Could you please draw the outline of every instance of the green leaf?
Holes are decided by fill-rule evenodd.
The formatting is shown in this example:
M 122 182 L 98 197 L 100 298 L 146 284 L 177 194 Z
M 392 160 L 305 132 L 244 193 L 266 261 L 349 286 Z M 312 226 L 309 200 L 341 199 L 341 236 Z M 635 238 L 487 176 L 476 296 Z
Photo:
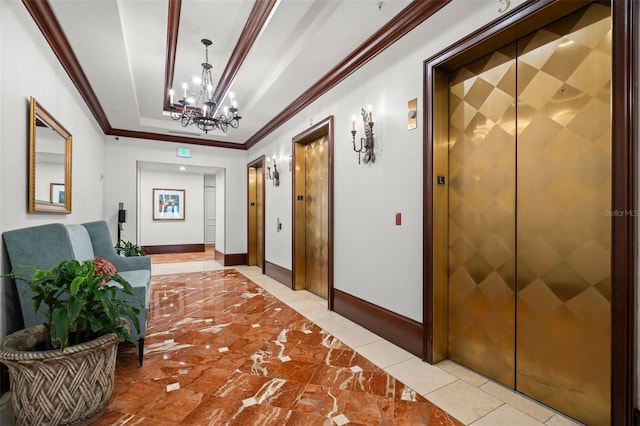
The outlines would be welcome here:
M 77 277 L 72 280 L 70 287 L 70 291 L 72 296 L 76 296 L 77 295 L 80 288 L 80 285 L 84 282 L 84 278 L 82 277 Z
M 63 350 L 67 347 L 68 343 L 70 324 L 67 320 L 67 312 L 64 310 L 58 310 L 55 312 L 54 321 L 52 335 L 51 337 L 52 341 L 60 341 L 60 349 Z
M 69 324 L 72 324 L 76 322 L 79 316 L 84 305 L 85 305 L 84 301 L 76 299 L 71 299 L 67 305 L 67 316 Z

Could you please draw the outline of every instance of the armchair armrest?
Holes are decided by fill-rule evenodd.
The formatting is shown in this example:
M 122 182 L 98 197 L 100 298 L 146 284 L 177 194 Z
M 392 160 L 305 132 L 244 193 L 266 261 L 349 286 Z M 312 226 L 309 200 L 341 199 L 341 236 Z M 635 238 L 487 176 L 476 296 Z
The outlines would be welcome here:
M 96 252 L 96 256 L 99 256 L 103 257 L 109 261 L 115 266 L 118 271 L 125 271 L 138 270 L 142 269 L 149 270 L 151 269 L 151 259 L 145 256 L 127 257 L 121 256 L 117 254 L 106 254 L 102 256 Z
M 151 259 L 143 256 L 139 257 L 125 257 L 118 255 L 115 251 L 109 228 L 106 221 L 97 221 L 82 224 L 87 230 L 89 234 L 95 256 L 103 257 L 114 265 L 118 271 L 126 271 L 142 269 L 151 270 Z

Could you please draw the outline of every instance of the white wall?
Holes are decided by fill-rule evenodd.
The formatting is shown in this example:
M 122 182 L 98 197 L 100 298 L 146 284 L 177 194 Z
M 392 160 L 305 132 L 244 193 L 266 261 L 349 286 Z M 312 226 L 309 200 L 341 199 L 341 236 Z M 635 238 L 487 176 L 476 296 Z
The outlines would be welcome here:
M 216 176 L 212 174 L 205 174 L 204 177 L 204 185 L 207 187 L 211 187 L 215 188 L 216 184 Z
M 116 230 L 118 202 L 124 202 L 128 213 L 127 224 L 121 234 L 122 239 L 133 241 L 140 245 L 148 243 L 150 236 L 144 233 L 142 224 L 149 220 L 150 212 L 145 210 L 144 203 L 151 201 L 151 192 L 145 186 L 143 173 L 137 173 L 137 165 L 139 161 L 184 165 L 188 168 L 192 166 L 219 168 L 225 169 L 216 175 L 217 213 L 216 249 L 225 253 L 246 253 L 246 176 L 244 172 L 246 167 L 246 152 L 241 150 L 224 149 L 202 146 L 191 146 L 191 158 L 180 158 L 176 156 L 176 148 L 181 145 L 174 143 L 128 138 L 105 137 L 105 160 L 110 166 L 105 172 L 105 208 L 102 215 Z M 203 243 L 204 217 L 200 217 L 200 239 L 197 243 Z M 201 175 L 200 180 L 200 202 L 202 203 L 204 182 Z M 233 213 L 224 215 L 224 208 Z M 187 205 L 187 215 L 191 211 L 191 207 Z M 173 244 L 165 241 L 157 244 Z M 187 194 L 187 203 L 191 198 Z M 224 233 L 221 238 L 219 233 Z
M 216 189 L 216 211 L 215 250 L 224 253 L 236 253 L 238 252 L 226 251 L 226 230 L 227 228 L 225 220 L 229 215 L 227 215 L 226 190 L 226 169 L 221 172 L 216 174 L 216 181 L 215 185 Z M 246 194 L 244 193 L 240 195 L 244 198 L 244 211 L 246 212 Z M 247 237 L 245 224 L 245 230 L 244 234 L 245 248 L 244 252 L 246 252 L 246 241 Z M 240 212 L 233 212 L 230 214 L 240 214 Z M 246 213 L 245 214 L 245 222 L 246 224 Z M 238 244 L 241 242 L 237 241 L 235 242 Z M 225 227 L 221 225 L 225 223 Z
M 266 260 L 291 269 L 291 174 L 285 166 L 292 149 L 290 140 L 309 126 L 310 121 L 317 123 L 330 115 L 334 115 L 334 203 L 334 287 L 422 323 L 422 236 L 423 126 L 422 117 L 423 61 L 475 29 L 498 17 L 497 6 L 494 2 L 478 1 L 459 1 L 448 5 L 434 17 L 421 25 L 271 134 L 249 152 L 248 159 L 264 154 L 270 157 L 274 154 L 281 159 L 280 187 L 275 188 L 267 181 L 265 198 L 266 210 Z M 376 164 L 360 165 L 351 143 L 351 116 L 357 115 L 358 138 L 363 136 L 360 108 L 373 105 Z M 418 129 L 407 131 L 407 101 L 418 97 Z M 275 225 L 277 217 L 283 221 L 283 231 L 277 233 Z M 395 215 L 402 212 L 402 226 L 395 226 Z
M 141 239 L 139 245 L 204 244 L 204 175 L 158 172 L 143 170 L 140 174 L 140 196 L 139 201 L 141 217 L 139 225 Z M 154 188 L 163 189 L 176 189 L 185 190 L 184 201 L 184 220 L 153 220 L 153 203 L 152 196 Z
M 291 269 L 292 257 L 292 208 L 291 204 L 292 190 L 292 173 L 288 168 L 289 157 L 292 153 L 291 137 L 283 137 L 279 143 L 272 145 L 273 149 L 265 152 L 271 160 L 275 154 L 279 173 L 279 187 L 274 186 L 273 180 L 265 179 L 265 198 L 264 203 L 266 207 L 265 212 L 265 261 Z M 282 228 L 278 233 L 277 226 L 278 220 L 282 224 Z M 252 156 L 251 161 L 259 156 Z
M 104 170 L 103 149 L 103 134 L 46 41 L 21 2 L 12 0 L 1 2 L 2 11 L 2 38 L 1 55 L 3 60 L 0 102 L 5 106 L 2 110 L 1 145 L 2 158 L 1 174 L 10 178 L 3 181 L 1 197 L 12 201 L 3 205 L 2 231 L 6 230 L 55 221 L 74 223 L 98 219 L 102 217 L 103 191 L 102 175 Z M 73 139 L 72 184 L 73 203 L 71 214 L 27 214 L 28 162 L 28 103 L 31 95 L 72 134 Z
M 0 227 L 2 231 L 53 222 L 80 223 L 102 218 L 103 202 L 104 136 L 85 104 L 22 3 L 16 0 L 1 0 L 0 8 L 0 94 L 0 199 L 4 200 L 0 206 Z M 27 214 L 28 174 L 28 116 L 30 95 L 32 96 L 73 135 L 72 180 L 73 201 L 71 214 Z M 3 296 L 0 320 L 0 333 L 5 334 L 9 312 Z M 8 265 L 2 252 L 2 271 L 7 272 Z M 3 294 L 9 285 L 9 280 L 2 280 Z
M 3 91 L 3 68 L 4 58 L 1 53 L 6 39 L 4 31 L 0 30 L 0 95 Z M 4 312 L 6 304 L 5 288 L 8 283 L 4 280 L 0 280 L 0 311 Z M 5 315 L 0 315 L 0 337 L 7 335 L 7 326 L 5 318 Z M 4 28 L 4 18 L 5 14 L 3 5 L 0 2 L 0 24 L 1 28 Z M 0 257 L 0 272 L 5 272 L 4 251 Z M 1 229 L 3 214 L 2 215 L 3 205 L 2 197 L 0 197 L 0 231 Z M 0 102 L 0 119 L 4 119 L 3 112 L 3 102 Z M 0 163 L 2 165 L 3 151 L 0 138 Z M 4 180 L 1 172 L 0 175 L 0 188 L 2 188 Z M 2 136 L 1 129 L 0 130 L 0 137 Z

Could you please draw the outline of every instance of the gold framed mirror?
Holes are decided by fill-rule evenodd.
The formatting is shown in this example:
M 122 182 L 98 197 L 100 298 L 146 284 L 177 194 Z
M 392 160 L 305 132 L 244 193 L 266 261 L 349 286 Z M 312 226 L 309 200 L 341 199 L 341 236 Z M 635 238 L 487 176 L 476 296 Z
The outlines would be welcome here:
M 29 128 L 29 194 L 28 211 L 32 213 L 37 212 L 71 214 L 72 196 L 71 168 L 72 164 L 72 135 L 31 96 L 30 101 Z

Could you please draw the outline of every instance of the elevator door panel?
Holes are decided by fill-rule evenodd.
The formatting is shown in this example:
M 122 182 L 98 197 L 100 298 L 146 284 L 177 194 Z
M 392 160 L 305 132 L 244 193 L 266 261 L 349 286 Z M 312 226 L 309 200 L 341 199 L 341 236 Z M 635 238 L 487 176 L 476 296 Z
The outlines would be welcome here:
M 328 177 L 327 173 L 328 165 L 328 141 L 325 136 L 317 140 L 305 145 L 305 272 L 305 285 L 306 289 L 326 299 L 328 295 Z
M 264 221 L 263 219 L 264 215 L 263 211 L 264 207 L 263 194 L 264 183 L 263 185 L 264 175 L 262 166 L 256 169 L 256 214 L 255 218 L 256 222 L 256 239 L 255 243 L 256 259 L 256 265 L 262 268 L 264 256 L 263 250 L 264 244 Z
M 515 318 L 514 291 L 515 213 L 515 43 L 464 67 L 451 76 L 449 99 L 449 307 L 449 357 L 510 387 L 514 387 L 514 324 Z
M 587 424 L 608 424 L 610 415 L 611 271 L 611 130 L 610 126 L 611 32 L 610 8 L 604 4 L 594 3 L 456 71 L 449 75 L 449 177 L 448 196 L 449 296 L 448 347 L 449 357 Z
M 248 213 L 248 266 L 256 265 L 257 252 L 256 248 L 257 234 L 257 201 L 256 199 L 257 193 L 256 174 L 257 176 L 256 168 L 252 167 L 248 167 L 248 206 L 249 204 Z
M 611 209 L 611 134 L 610 126 L 611 40 L 610 8 L 600 4 L 595 4 L 534 33 L 518 41 L 517 216 L 517 330 L 516 377 L 517 389 L 588 424 L 605 424 L 609 422 L 610 370 L 611 218 L 605 213 Z
M 263 201 L 263 171 L 262 167 L 248 167 L 248 203 L 249 207 L 248 212 L 248 255 L 247 264 L 262 267 L 264 257 L 263 248 L 264 244 Z

